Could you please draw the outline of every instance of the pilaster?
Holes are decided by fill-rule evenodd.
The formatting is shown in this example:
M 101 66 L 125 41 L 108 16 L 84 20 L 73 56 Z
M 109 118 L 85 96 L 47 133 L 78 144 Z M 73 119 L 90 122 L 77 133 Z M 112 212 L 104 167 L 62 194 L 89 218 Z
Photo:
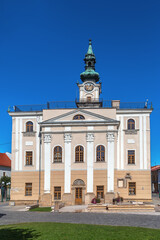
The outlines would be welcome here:
M 51 155 L 50 150 L 51 152 L 51 135 L 49 134 L 44 134 L 44 139 L 43 137 L 44 143 L 44 193 L 50 193 L 50 174 L 51 168 L 50 170 L 51 161 L 50 157 Z
M 71 133 L 66 133 L 64 134 L 65 150 L 65 170 L 64 179 L 65 177 L 64 182 L 64 192 L 65 194 L 70 193 L 71 193 L 71 143 L 72 137 Z
M 107 185 L 107 192 L 114 192 L 114 147 L 115 133 L 113 132 L 108 132 L 106 135 L 107 140 L 108 144 L 108 156 L 107 173 L 107 178 L 108 176 Z
M 87 193 L 93 193 L 93 166 L 94 150 L 94 134 L 92 133 L 88 133 L 86 134 L 87 148 Z

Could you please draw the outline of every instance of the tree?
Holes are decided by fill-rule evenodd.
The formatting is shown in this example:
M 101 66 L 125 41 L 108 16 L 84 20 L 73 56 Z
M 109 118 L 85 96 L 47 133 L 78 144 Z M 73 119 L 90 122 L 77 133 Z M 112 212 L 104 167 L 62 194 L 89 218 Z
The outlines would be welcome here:
M 5 176 L 4 176 L 0 178 L 0 185 L 2 185 L 2 181 L 5 187 L 6 187 L 8 182 L 9 184 L 11 181 L 11 177 Z

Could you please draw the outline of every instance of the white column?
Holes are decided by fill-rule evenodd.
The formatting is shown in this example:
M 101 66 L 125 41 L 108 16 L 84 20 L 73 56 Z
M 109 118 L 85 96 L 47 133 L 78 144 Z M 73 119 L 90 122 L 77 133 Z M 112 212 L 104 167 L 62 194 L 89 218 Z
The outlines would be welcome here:
M 86 134 L 87 146 L 87 193 L 92 193 L 93 191 L 93 160 L 94 154 L 93 156 L 94 152 L 94 134 L 92 133 L 88 133 Z
M 143 128 L 142 120 L 142 116 L 139 116 L 139 124 L 140 126 L 139 127 L 140 131 L 139 129 L 140 141 L 139 147 L 140 149 L 140 169 L 143 169 L 143 131 L 142 126 Z
M 108 132 L 106 135 L 108 143 L 108 156 L 107 173 L 107 179 L 108 177 L 107 184 L 107 192 L 114 192 L 114 141 L 115 137 L 113 132 Z
M 71 141 L 72 137 L 71 133 L 66 133 L 64 134 L 65 148 L 65 167 L 64 182 L 64 193 L 70 193 L 71 191 Z
M 147 169 L 147 135 L 146 132 L 147 134 L 146 129 L 146 117 L 144 114 L 143 119 L 144 133 L 144 169 Z
M 121 135 L 121 169 L 124 169 L 124 130 L 123 132 L 124 126 L 124 119 L 122 115 L 121 118 L 121 123 L 120 127 Z
M 15 153 L 15 170 L 18 171 L 18 163 L 19 153 L 19 149 L 18 145 L 19 141 L 18 139 L 19 135 L 18 130 L 19 132 L 18 126 L 19 128 L 18 124 L 19 122 L 19 118 L 16 117 L 15 120 L 15 151 L 14 149 Z
M 22 170 L 22 118 L 20 118 L 20 134 L 19 132 L 20 136 L 19 147 L 19 170 Z
M 40 116 L 38 116 L 36 120 L 36 170 L 39 170 L 39 159 L 40 145 L 40 141 L 39 137 L 40 131 L 40 127 L 39 122 L 42 121 L 42 117 Z
M 51 152 L 51 135 L 49 134 L 45 134 L 44 137 L 44 193 L 50 193 L 50 174 L 51 168 L 50 170 L 51 161 L 50 157 L 51 155 L 50 150 Z

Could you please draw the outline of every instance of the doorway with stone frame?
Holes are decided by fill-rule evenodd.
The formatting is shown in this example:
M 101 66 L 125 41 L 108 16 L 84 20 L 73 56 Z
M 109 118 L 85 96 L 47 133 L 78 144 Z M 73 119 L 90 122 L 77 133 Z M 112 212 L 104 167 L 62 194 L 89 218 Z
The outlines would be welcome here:
M 72 188 L 73 204 L 77 205 L 81 205 L 85 204 L 85 193 L 86 187 L 84 181 L 81 179 L 76 179 L 73 183 Z

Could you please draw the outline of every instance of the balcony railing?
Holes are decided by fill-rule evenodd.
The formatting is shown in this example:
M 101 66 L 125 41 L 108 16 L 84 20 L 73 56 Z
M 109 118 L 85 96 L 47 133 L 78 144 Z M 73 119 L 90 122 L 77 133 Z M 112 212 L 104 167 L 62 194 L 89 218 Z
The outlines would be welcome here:
M 86 101 L 86 99 L 81 99 L 80 101 L 76 99 L 76 101 L 68 101 L 50 102 L 45 103 L 47 104 L 35 105 L 19 105 L 13 106 L 8 108 L 8 112 L 40 112 L 46 109 L 70 109 L 77 108 L 77 103 L 91 104 L 101 103 L 101 108 L 112 108 L 112 102 L 111 100 L 93 99 L 90 101 Z M 122 110 L 123 109 L 152 109 L 152 103 L 144 102 L 120 102 L 119 107 L 115 107 Z

